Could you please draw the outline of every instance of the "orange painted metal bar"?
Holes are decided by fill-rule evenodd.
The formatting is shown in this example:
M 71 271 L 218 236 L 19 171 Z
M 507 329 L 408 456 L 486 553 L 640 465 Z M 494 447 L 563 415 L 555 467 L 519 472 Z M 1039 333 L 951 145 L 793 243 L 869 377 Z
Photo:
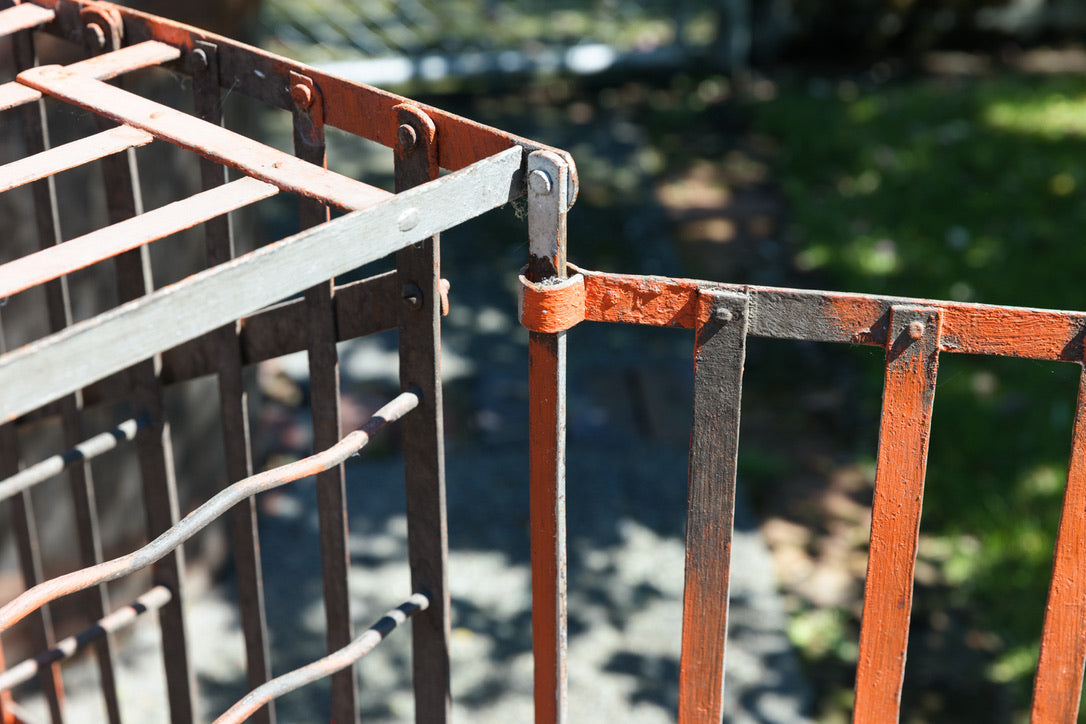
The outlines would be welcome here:
M 529 436 L 532 443 L 529 460 L 529 487 L 531 542 L 532 618 L 535 722 L 539 724 L 559 724 L 567 721 L 567 631 L 565 499 L 566 417 L 566 333 L 530 332 L 529 341 Z M 527 277 L 535 284 L 565 276 L 567 188 L 568 167 L 560 156 L 542 150 L 529 155 L 528 184 L 530 252 Z
M 1083 560 L 1086 549 L 1086 368 L 1081 375 L 1076 414 L 1072 434 L 1072 445 L 1063 504 L 1054 555 L 1054 561 L 1044 621 L 1039 660 L 1035 679 L 1031 720 L 1032 724 L 1049 724 L 1074 722 L 1078 719 L 1086 651 L 1086 576 L 1083 571 Z
M 278 190 L 275 186 L 250 178 L 243 178 L 210 191 L 203 192 L 131 218 L 61 244 L 25 256 L 0 266 L 0 298 L 11 295 L 170 235 L 259 200 L 275 195 Z
M 99 55 L 67 66 L 70 70 L 101 80 L 107 80 L 131 71 L 160 64 L 178 58 L 180 53 L 178 49 L 160 42 L 149 41 Z M 41 92 L 16 81 L 11 81 L 0 85 L 0 111 L 11 109 L 42 98 Z
M 731 552 L 734 518 L 741 393 L 749 312 L 747 295 L 732 292 L 708 291 L 699 296 L 695 351 L 695 364 L 687 504 L 686 553 L 678 716 L 679 724 L 719 724 L 724 718 L 723 698 Z
M 584 270 L 570 264 L 570 270 L 585 277 L 585 319 L 589 321 L 617 322 L 693 329 L 696 323 L 697 296 L 699 291 L 716 289 L 750 293 L 753 313 L 749 332 L 752 336 L 884 346 L 886 342 L 891 308 L 896 305 L 924 306 L 940 310 L 942 322 L 940 352 L 1006 356 L 1051 361 L 1081 362 L 1083 355 L 1083 331 L 1086 326 L 1086 313 L 1078 312 L 808 290 L 724 284 L 694 280 L 611 274 Z
M 24 3 L 0 10 L 0 37 L 7 36 L 20 31 L 31 29 L 52 21 L 55 15 L 53 10 L 29 3 Z
M 155 136 L 198 153 L 202 156 L 273 184 L 284 190 L 346 210 L 356 210 L 371 206 L 390 197 L 391 193 L 325 169 L 221 127 L 89 77 L 69 68 L 58 66 L 43 66 L 19 73 L 18 81 L 43 92 L 121 123 L 145 130 Z
M 895 305 L 890 314 L 881 422 L 868 563 L 862 619 L 853 722 L 897 722 L 906 655 L 925 472 L 938 362 L 941 309 Z
M 67 144 L 62 145 L 0 167 L 0 193 L 121 151 L 150 143 L 154 138 L 144 131 L 124 126 L 120 126 Z

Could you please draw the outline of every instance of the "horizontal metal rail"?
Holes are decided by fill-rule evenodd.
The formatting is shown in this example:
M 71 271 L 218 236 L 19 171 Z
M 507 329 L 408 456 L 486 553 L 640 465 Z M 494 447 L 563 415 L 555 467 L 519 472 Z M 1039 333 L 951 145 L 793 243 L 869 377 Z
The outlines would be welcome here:
M 0 167 L 0 193 L 124 150 L 145 145 L 155 139 L 144 131 L 126 126 L 120 126 L 48 150 L 10 163 Z
M 323 168 L 212 123 L 97 80 L 74 68 L 54 65 L 37 67 L 24 71 L 17 76 L 18 82 L 54 97 L 114 120 L 146 131 L 157 137 L 277 186 L 284 190 L 348 211 L 365 208 L 391 197 L 390 192 Z
M 255 689 L 215 720 L 214 724 L 237 724 L 246 720 L 271 700 L 346 668 L 370 652 L 390 633 L 412 616 L 428 608 L 431 600 L 425 594 L 415 593 L 399 606 L 387 612 L 381 619 L 346 646 L 316 661 L 280 676 Z
M 55 15 L 53 10 L 28 3 L 16 5 L 0 11 L 0 38 L 23 30 L 31 29 L 52 21 Z
M 107 80 L 128 72 L 174 60 L 180 57 L 180 50 L 170 45 L 155 41 L 147 41 L 71 64 L 67 68 L 73 72 L 99 80 Z M 0 85 L 0 111 L 14 108 L 42 98 L 41 92 L 16 81 L 11 81 Z
M 189 228 L 213 218 L 277 194 L 279 190 L 274 185 L 246 177 L 194 195 L 68 241 L 16 259 L 0 266 L 0 298 L 9 296 Z
M 146 419 L 128 419 L 113 429 L 90 438 L 68 450 L 48 458 L 28 467 L 16 474 L 0 481 L 0 502 L 59 474 L 73 464 L 90 460 L 117 447 L 120 442 L 133 440 L 137 432 L 146 425 Z
M 238 481 L 221 491 L 147 545 L 133 552 L 106 562 L 56 577 L 30 588 L 0 609 L 0 632 L 8 629 L 23 618 L 40 607 L 63 596 L 128 575 L 151 565 L 177 548 L 236 504 L 252 496 L 319 473 L 343 462 L 363 448 L 374 434 L 388 424 L 401 418 L 420 404 L 416 392 L 404 392 L 375 412 L 373 417 L 334 446 L 295 462 Z
M 348 215 L 271 244 L 66 329 L 0 357 L 0 420 L 12 420 L 104 377 L 238 319 L 325 280 L 330 279 L 473 218 L 516 197 L 519 191 L 522 152 L 513 148 L 426 184 L 397 194 L 381 204 Z
M 169 587 L 158 585 L 131 603 L 98 620 L 94 625 L 79 633 L 61 640 L 51 649 L 31 659 L 26 660 L 0 673 L 0 691 L 7 691 L 30 680 L 44 668 L 54 663 L 69 659 L 90 644 L 108 634 L 113 633 L 134 622 L 141 614 L 159 609 L 168 603 L 173 598 Z
M 759 337 L 886 346 L 891 309 L 901 305 L 924 306 L 939 310 L 943 318 L 939 352 L 993 355 L 1053 361 L 1081 362 L 1084 356 L 1083 337 L 1086 326 L 1086 312 L 1039 309 L 849 293 L 716 283 L 693 280 L 613 274 L 583 270 L 570 264 L 570 272 L 584 275 L 585 295 L 583 320 L 614 322 L 695 329 L 698 293 L 714 290 L 750 293 L 750 335 Z

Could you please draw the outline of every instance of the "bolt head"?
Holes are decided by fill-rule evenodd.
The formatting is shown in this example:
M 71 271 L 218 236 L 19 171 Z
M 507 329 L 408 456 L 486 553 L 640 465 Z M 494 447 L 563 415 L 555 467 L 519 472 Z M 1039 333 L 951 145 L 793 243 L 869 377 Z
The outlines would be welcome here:
M 417 134 L 413 126 L 409 124 L 401 124 L 397 130 L 397 139 L 403 151 L 409 151 L 414 148 L 417 142 Z
M 409 309 L 414 310 L 421 309 L 423 301 L 421 289 L 415 283 L 408 283 L 403 286 L 402 291 L 402 298 L 405 304 Z
M 912 322 L 908 326 L 908 334 L 911 339 L 918 340 L 923 337 L 926 330 L 923 322 L 917 320 Z
M 191 62 L 194 69 L 201 71 L 206 70 L 209 66 L 209 60 L 206 53 L 203 49 L 196 49 L 191 54 Z
M 306 85 L 302 83 L 297 83 L 291 87 L 291 98 L 298 107 L 302 109 L 307 109 L 312 105 L 313 99 L 312 90 Z
M 550 193 L 553 187 L 551 176 L 541 169 L 535 169 L 529 175 L 528 180 L 528 184 L 531 190 L 536 194 L 545 195 Z
M 713 319 L 719 323 L 724 324 L 732 321 L 735 316 L 731 310 L 725 307 L 719 307 L 713 311 Z
M 88 42 L 92 49 L 96 49 L 100 50 L 106 48 L 106 34 L 102 27 L 97 23 L 91 23 L 86 26 L 86 37 Z

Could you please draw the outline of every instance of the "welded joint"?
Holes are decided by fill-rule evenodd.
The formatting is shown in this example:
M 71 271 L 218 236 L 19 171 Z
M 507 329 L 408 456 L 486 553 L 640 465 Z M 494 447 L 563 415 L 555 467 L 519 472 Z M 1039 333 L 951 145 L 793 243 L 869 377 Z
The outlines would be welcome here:
M 699 311 L 698 318 L 699 326 L 711 325 L 716 327 L 733 326 L 737 324 L 746 325 L 748 321 L 750 302 L 749 294 L 740 292 L 712 289 L 703 289 L 698 292 L 699 300 Z
M 923 342 L 928 345 L 939 345 L 941 330 L 941 312 L 938 308 L 907 305 L 895 305 L 891 308 L 890 327 L 887 337 L 887 347 L 905 347 L 918 342 Z

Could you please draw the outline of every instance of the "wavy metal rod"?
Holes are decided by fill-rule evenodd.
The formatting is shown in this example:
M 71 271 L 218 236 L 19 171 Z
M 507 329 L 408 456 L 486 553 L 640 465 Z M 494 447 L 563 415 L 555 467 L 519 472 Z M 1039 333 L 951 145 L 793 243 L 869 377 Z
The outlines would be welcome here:
M 273 699 L 346 668 L 371 651 L 391 632 L 413 615 L 429 607 L 430 600 L 425 594 L 415 593 L 399 606 L 389 611 L 376 623 L 346 646 L 318 660 L 273 679 L 258 687 L 240 700 L 216 720 L 213 724 L 238 724 L 245 721 L 267 703 Z
M 419 404 L 418 392 L 403 392 L 376 412 L 365 424 L 328 449 L 295 462 L 238 481 L 217 494 L 147 545 L 133 552 L 100 564 L 59 576 L 34 586 L 0 608 L 0 632 L 4 631 L 41 606 L 62 596 L 86 589 L 100 583 L 111 581 L 147 567 L 164 557 L 239 502 L 252 496 L 328 469 L 342 462 L 365 446 L 372 435 L 389 423 L 398 420 Z

